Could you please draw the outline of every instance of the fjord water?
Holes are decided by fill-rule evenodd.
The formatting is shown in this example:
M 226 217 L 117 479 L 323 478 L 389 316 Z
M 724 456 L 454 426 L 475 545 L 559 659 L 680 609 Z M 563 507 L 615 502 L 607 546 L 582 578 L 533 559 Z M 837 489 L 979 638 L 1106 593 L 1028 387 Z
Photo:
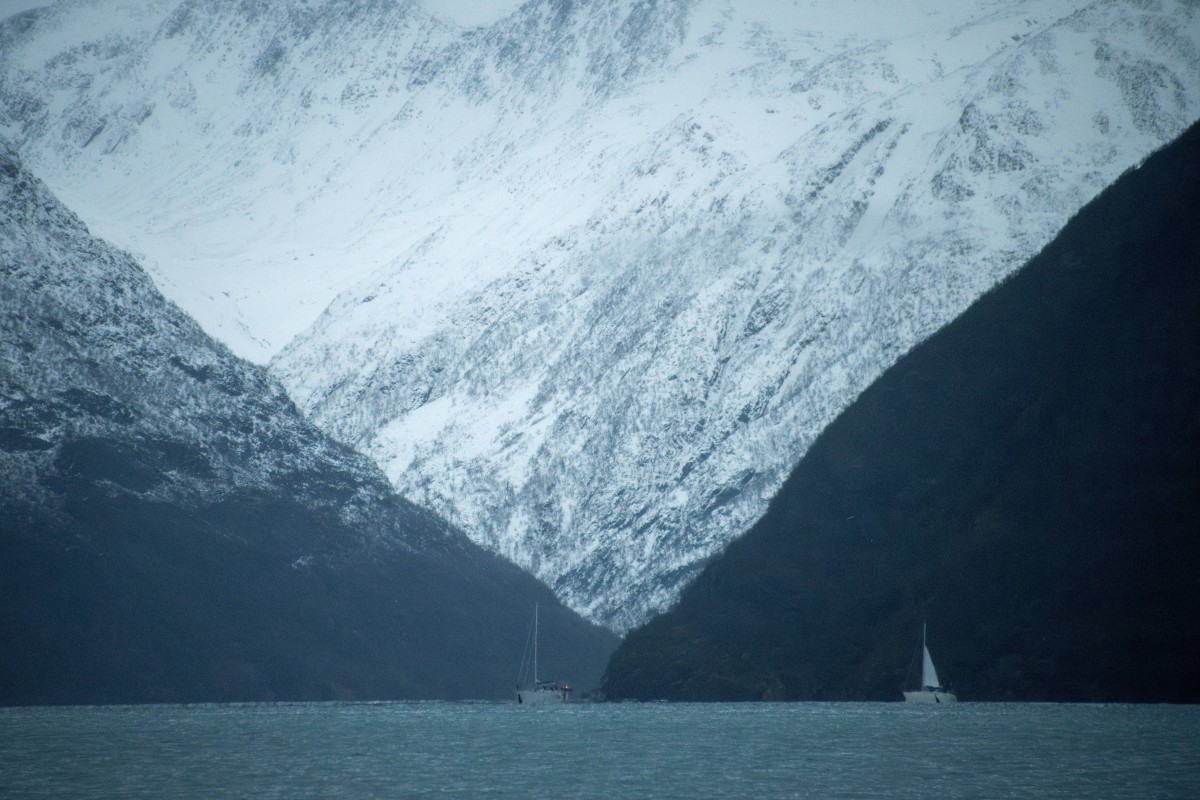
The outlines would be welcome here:
M 523 708 L 513 704 L 424 702 L 0 708 L 0 796 L 29 798 L 104 797 L 158 798 L 459 797 L 663 797 L 851 798 L 982 797 L 1090 797 L 1159 798 L 1200 796 L 1200 707 L 1176 706 L 1011 704 L 963 704 L 951 709 L 893 704 L 577 704 L 564 707 Z

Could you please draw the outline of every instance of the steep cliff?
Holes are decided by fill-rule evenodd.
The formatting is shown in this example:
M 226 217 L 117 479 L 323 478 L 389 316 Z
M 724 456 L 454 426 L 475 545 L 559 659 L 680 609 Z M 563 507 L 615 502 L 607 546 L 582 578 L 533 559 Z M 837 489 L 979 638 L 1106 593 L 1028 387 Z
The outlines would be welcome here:
M 629 634 L 609 665 L 605 685 L 611 698 L 733 699 L 898 699 L 923 623 L 927 622 L 940 676 L 965 699 L 1173 702 L 1200 701 L 1194 676 L 1200 665 L 1200 413 L 1200 161 L 1200 127 L 1195 127 L 1085 207 L 1039 256 L 894 365 L 821 434 L 757 524 L 709 565 L 671 611 Z

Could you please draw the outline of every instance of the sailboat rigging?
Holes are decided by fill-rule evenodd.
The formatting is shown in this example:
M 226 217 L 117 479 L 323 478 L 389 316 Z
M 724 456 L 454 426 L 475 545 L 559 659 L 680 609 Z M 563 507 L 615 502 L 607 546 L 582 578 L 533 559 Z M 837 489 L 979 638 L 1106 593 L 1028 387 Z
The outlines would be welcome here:
M 957 698 L 954 693 L 942 687 L 930 654 L 927 644 L 927 626 L 923 624 L 921 648 L 922 656 L 922 674 L 920 687 L 916 690 L 902 692 L 906 702 L 933 704 L 948 704 L 957 702 Z
M 538 704 L 552 702 L 568 702 L 571 686 L 565 681 L 543 681 L 538 679 L 538 604 L 535 603 L 534 615 L 530 634 L 527 638 L 525 651 L 518 673 L 516 695 L 518 704 Z M 527 660 L 530 649 L 530 642 L 532 642 L 532 664 Z

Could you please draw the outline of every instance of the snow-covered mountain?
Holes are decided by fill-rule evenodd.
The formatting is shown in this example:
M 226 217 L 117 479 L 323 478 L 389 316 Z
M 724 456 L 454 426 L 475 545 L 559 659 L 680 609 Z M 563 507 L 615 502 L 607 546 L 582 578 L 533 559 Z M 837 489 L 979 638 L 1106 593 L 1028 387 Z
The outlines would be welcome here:
M 296 402 L 333 436 L 371 454 L 402 493 L 449 516 L 479 541 L 526 566 L 584 614 L 621 630 L 668 605 L 701 562 L 752 523 L 817 433 L 892 361 L 1033 255 L 1087 199 L 1185 128 L 1200 112 L 1200 10 L 1189 2 L 935 2 L 533 1 L 475 28 L 413 2 L 76 2 L 10 18 L 0 34 L 0 115 L 24 155 L 98 232 L 143 255 L 162 290 L 243 356 L 270 362 Z
M 469 698 L 510 696 L 511 678 L 535 600 L 556 644 L 551 663 L 585 687 L 596 680 L 616 637 L 558 605 L 547 588 L 525 572 L 476 545 L 442 519 L 398 497 L 371 459 L 331 440 L 304 418 L 266 369 L 238 359 L 164 298 L 130 256 L 97 239 L 0 143 L 0 609 L 0 704 L 358 697 Z

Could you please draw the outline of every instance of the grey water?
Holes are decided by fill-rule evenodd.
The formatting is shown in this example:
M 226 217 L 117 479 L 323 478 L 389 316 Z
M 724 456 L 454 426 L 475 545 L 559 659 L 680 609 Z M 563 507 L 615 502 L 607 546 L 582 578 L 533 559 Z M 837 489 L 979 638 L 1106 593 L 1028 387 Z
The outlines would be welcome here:
M 390 798 L 453 797 L 512 798 L 710 797 L 813 798 L 1031 797 L 1050 798 L 1200 798 L 1200 706 L 962 704 L 948 708 L 884 704 L 578 704 L 535 708 L 499 703 L 396 702 L 0 708 L 0 796 L 18 798 Z

